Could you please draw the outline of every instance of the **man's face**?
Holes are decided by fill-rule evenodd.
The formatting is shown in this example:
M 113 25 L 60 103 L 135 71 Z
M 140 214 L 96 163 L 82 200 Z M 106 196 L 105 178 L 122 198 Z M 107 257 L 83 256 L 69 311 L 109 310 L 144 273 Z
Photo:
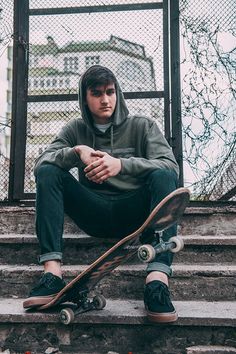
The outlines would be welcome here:
M 98 86 L 94 88 L 90 89 L 87 89 L 86 96 L 86 102 L 96 124 L 105 124 L 109 122 L 112 115 L 115 109 L 116 105 L 116 93 L 115 84 L 113 83 L 111 84 L 102 86 Z

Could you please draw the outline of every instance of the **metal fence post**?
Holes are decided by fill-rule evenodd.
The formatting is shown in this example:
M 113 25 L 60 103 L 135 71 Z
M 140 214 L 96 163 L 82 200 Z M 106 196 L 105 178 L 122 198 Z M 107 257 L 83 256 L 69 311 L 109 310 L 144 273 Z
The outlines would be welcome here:
M 14 0 L 14 33 L 13 37 L 14 41 L 13 48 L 13 75 L 12 98 L 12 115 L 11 138 L 10 166 L 9 189 L 9 201 L 17 200 L 23 198 L 24 186 L 25 154 L 26 129 L 27 117 L 27 103 L 28 61 L 28 49 L 29 27 L 29 0 Z
M 179 22 L 179 0 L 170 0 L 170 50 L 171 72 L 171 114 L 172 136 L 171 143 L 175 156 L 180 168 L 180 177 L 179 182 L 182 187 L 183 184 L 183 155 L 182 132 L 181 105 L 181 95 L 180 72 L 180 45 Z

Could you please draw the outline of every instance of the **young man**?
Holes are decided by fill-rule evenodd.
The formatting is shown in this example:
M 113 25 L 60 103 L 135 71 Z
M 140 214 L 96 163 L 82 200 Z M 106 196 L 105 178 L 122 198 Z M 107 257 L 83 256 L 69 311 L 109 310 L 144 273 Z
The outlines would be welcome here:
M 44 273 L 39 283 L 31 292 L 28 299 L 24 302 L 24 307 L 32 307 L 45 304 L 66 285 L 62 279 L 61 263 L 62 259 L 62 240 L 64 216 L 64 211 L 73 219 L 78 226 L 91 236 L 100 237 L 125 237 L 140 226 L 152 210 L 164 197 L 177 188 L 178 167 L 171 149 L 154 121 L 146 117 L 140 116 L 130 116 L 118 83 L 113 73 L 107 68 L 95 65 L 89 68 L 80 79 L 79 88 L 79 102 L 82 119 L 73 119 L 63 128 L 55 139 L 36 161 L 35 172 L 37 186 L 36 209 L 36 230 L 40 245 L 41 253 L 39 260 L 44 266 Z M 168 287 L 168 278 L 171 274 L 172 253 L 168 252 L 158 255 L 154 261 L 148 264 L 144 298 L 147 313 L 155 322 L 174 322 L 177 318 L 177 314 L 171 302 Z M 164 232 L 165 241 L 176 233 L 176 225 Z M 79 182 L 68 171 L 76 166 L 79 170 Z M 149 233 L 154 234 L 151 229 Z

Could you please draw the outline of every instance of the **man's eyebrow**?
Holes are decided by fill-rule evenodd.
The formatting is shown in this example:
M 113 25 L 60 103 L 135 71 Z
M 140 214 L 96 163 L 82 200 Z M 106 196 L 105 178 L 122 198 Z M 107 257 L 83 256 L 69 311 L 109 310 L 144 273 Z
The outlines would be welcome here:
M 92 94 L 96 93 L 94 94 L 100 93 L 103 91 L 95 88 L 91 88 L 90 90 Z

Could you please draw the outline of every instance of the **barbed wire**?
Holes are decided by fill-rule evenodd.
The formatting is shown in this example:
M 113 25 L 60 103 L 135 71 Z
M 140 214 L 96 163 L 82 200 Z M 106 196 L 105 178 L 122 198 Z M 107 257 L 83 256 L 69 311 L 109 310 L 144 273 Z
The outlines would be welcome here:
M 225 152 L 232 151 L 231 147 L 235 145 L 235 135 L 231 133 L 235 128 L 235 99 L 236 95 L 234 83 L 236 70 L 235 49 L 225 50 L 222 43 L 219 39 L 223 32 L 222 23 L 215 26 L 205 17 L 197 16 L 193 8 L 189 8 L 189 0 L 182 0 L 180 16 L 183 52 L 181 65 L 183 70 L 182 83 L 182 112 L 184 143 L 184 156 L 185 160 L 191 169 L 200 180 L 192 185 L 194 192 L 202 199 L 204 194 L 207 199 L 212 195 L 211 191 L 217 183 L 220 173 L 225 168 L 227 160 L 228 162 L 232 155 Z M 231 27 L 226 30 L 230 35 L 235 36 L 235 32 Z M 214 144 L 212 157 L 208 148 Z M 204 8 L 204 3 L 198 2 L 196 6 Z M 236 183 L 236 172 L 235 174 L 235 185 Z

